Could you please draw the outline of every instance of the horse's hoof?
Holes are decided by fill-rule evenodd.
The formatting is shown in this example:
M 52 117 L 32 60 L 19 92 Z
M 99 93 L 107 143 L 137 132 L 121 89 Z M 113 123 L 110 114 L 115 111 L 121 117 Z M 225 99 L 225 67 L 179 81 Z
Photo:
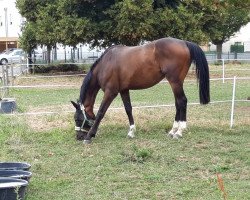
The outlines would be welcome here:
M 167 136 L 173 138 L 174 134 L 170 133 L 166 134 L 169 135 Z
M 174 138 L 172 137 L 176 134 L 175 133 L 172 129 L 170 132 L 169 130 L 168 136 L 172 138 Z
M 86 144 L 91 144 L 91 140 L 83 140 L 83 143 Z
M 129 139 L 133 139 L 135 137 L 134 133 L 129 132 L 127 136 L 128 136 Z
M 172 139 L 173 137 L 173 139 L 177 139 L 178 141 L 179 137 L 178 135 L 173 135 Z
M 173 139 L 177 139 L 182 138 L 182 134 L 178 133 L 176 133 L 173 135 Z
M 133 139 L 134 137 L 135 136 L 128 135 L 129 140 L 130 139 Z

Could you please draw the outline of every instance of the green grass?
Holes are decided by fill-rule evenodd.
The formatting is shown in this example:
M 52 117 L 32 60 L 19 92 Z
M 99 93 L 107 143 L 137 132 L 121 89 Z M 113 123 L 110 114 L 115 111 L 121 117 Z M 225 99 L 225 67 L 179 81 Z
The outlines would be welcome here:
M 0 143 L 1 147 L 0 160 L 7 160 L 26 161 L 31 163 L 33 175 L 27 193 L 27 200 L 50 199 L 130 199 L 223 199 L 217 185 L 216 173 L 221 173 L 223 178 L 228 199 L 249 199 L 249 178 L 250 162 L 248 157 L 250 133 L 248 123 L 241 123 L 232 129 L 226 124 L 222 125 L 225 120 L 218 117 L 226 114 L 215 112 L 225 110 L 216 105 L 210 105 L 205 107 L 193 106 L 189 108 L 190 127 L 182 140 L 175 141 L 167 137 L 164 131 L 169 130 L 174 112 L 167 109 L 161 112 L 161 109 L 145 110 L 135 110 L 135 116 L 137 127 L 136 139 L 130 140 L 125 137 L 128 127 L 125 114 L 109 111 L 96 137 L 91 145 L 85 146 L 80 142 L 75 141 L 74 137 L 73 124 L 67 128 L 54 128 L 48 131 L 34 131 L 27 126 L 24 119 L 20 117 L 1 117 L 1 138 Z M 215 113 L 215 115 L 210 114 L 204 119 L 203 111 L 209 111 Z M 68 120 L 72 120 L 72 115 L 60 115 Z M 125 119 L 119 121 L 120 114 Z M 158 115 L 152 115 L 152 113 L 161 113 Z
M 188 106 L 188 129 L 182 139 L 176 141 L 166 136 L 166 132 L 170 130 L 174 117 L 175 111 L 173 107 L 146 109 L 134 109 L 134 117 L 137 128 L 136 137 L 131 140 L 126 137 L 128 129 L 128 121 L 124 110 L 109 110 L 99 127 L 98 134 L 91 145 L 84 145 L 80 142 L 75 140 L 73 113 L 63 113 L 56 115 L 22 116 L 10 116 L 0 115 L 0 161 L 22 161 L 29 162 L 32 166 L 31 170 L 33 174 L 27 192 L 26 200 L 43 200 L 52 199 L 57 200 L 108 199 L 156 199 L 200 199 L 204 200 L 223 199 L 223 193 L 219 190 L 216 174 L 221 173 L 227 195 L 227 200 L 250 199 L 249 193 L 250 189 L 249 181 L 250 161 L 249 157 L 250 133 L 249 102 L 237 102 L 235 106 L 235 120 L 233 129 L 229 128 L 231 103 Z M 79 89 L 11 89 L 10 95 L 16 98 L 20 112 L 35 111 L 62 111 L 74 109 L 68 102 L 78 97 Z M 169 84 L 159 84 L 147 90 L 137 91 L 131 91 L 131 98 L 134 106 L 139 105 L 167 104 L 175 102 Z M 217 82 L 211 82 L 211 93 L 212 101 L 225 100 L 231 99 L 232 91 L 232 80 L 224 84 Z M 237 81 L 236 99 L 245 99 L 249 96 L 250 86 L 248 81 Z M 189 102 L 199 102 L 196 82 L 191 83 L 185 83 L 185 89 Z M 117 98 L 111 106 L 115 107 L 122 106 L 121 98 Z M 102 93 L 97 97 L 97 104 L 101 102 Z

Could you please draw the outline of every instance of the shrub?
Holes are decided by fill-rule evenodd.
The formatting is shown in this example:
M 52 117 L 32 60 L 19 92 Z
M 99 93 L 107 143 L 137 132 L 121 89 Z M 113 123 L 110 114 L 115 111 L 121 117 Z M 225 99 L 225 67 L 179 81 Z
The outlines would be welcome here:
M 34 72 L 37 73 L 51 73 L 66 72 L 70 72 L 85 71 L 85 66 L 79 66 L 75 64 L 59 64 L 55 65 L 38 65 L 34 67 Z
M 236 42 L 235 44 L 230 46 L 230 52 L 240 53 L 244 53 L 244 45 L 240 43 L 238 43 Z

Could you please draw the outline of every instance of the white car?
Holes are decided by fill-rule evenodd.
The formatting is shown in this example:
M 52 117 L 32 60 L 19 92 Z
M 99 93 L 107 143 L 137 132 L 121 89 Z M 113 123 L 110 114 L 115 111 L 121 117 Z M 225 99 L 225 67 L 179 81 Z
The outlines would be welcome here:
M 8 53 L 0 54 L 0 64 L 4 65 L 10 63 L 19 63 L 23 62 L 26 55 L 24 51 L 21 49 L 17 49 L 13 50 L 14 51 Z

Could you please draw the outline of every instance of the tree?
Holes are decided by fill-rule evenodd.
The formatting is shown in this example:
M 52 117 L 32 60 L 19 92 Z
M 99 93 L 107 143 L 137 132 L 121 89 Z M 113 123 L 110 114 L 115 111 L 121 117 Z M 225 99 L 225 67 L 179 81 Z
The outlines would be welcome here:
M 205 35 L 202 30 L 201 22 L 202 14 L 191 9 L 188 6 L 181 3 L 176 9 L 169 9 L 168 7 L 157 9 L 154 13 L 154 17 L 155 17 L 153 26 L 154 32 L 155 35 L 153 37 L 154 39 L 168 36 L 178 38 L 185 40 L 194 41 L 192 42 L 200 43 L 206 41 L 207 39 Z
M 153 7 L 154 9 L 161 8 L 169 7 L 170 8 L 177 8 L 179 6 L 180 2 L 180 0 L 154 0 L 153 3 Z
M 109 42 L 117 44 L 136 45 L 140 43 L 141 41 L 146 39 L 153 31 L 152 22 L 153 24 L 153 15 L 152 0 L 141 0 L 133 1 L 129 0 L 125 0 L 117 3 L 111 7 L 111 9 L 106 13 L 110 16 L 109 22 L 104 22 L 104 28 L 106 25 L 106 35 Z
M 220 45 L 227 40 L 245 24 L 249 21 L 248 9 L 249 5 L 248 0 L 243 0 L 242 4 L 235 0 L 225 0 L 221 1 L 217 0 L 199 0 L 195 1 L 191 0 L 172 0 L 105 0 L 35 0 L 31 2 L 28 0 L 17 0 L 17 5 L 21 13 L 27 20 L 27 22 L 34 22 L 38 28 L 35 34 L 35 37 L 38 44 L 47 45 L 49 49 L 57 43 L 74 46 L 79 43 L 86 43 L 90 44 L 94 47 L 99 46 L 107 47 L 113 44 L 136 45 L 143 41 L 152 40 L 168 36 L 192 41 L 199 43 L 208 41 L 209 39 L 218 46 L 218 51 L 220 51 Z
M 250 20 L 250 14 L 249 10 L 250 2 L 245 1 L 244 4 L 245 7 L 242 7 L 243 4 L 241 4 L 237 1 L 229 0 L 223 1 L 206 1 L 206 4 L 202 6 L 206 7 L 206 11 L 204 14 L 204 23 L 203 28 L 204 32 L 208 35 L 212 43 L 216 45 L 217 55 L 217 59 L 221 59 L 222 49 L 222 44 L 230 39 L 235 33 L 239 31 L 241 27 L 247 24 Z
M 42 0 L 44 1 L 38 0 L 31 1 L 25 0 L 17 0 L 16 5 L 19 10 L 21 15 L 26 18 L 27 21 L 24 27 L 23 32 L 24 33 L 21 37 L 21 45 L 23 49 L 27 51 L 29 55 L 31 51 L 31 48 L 35 48 L 38 45 L 43 45 L 47 46 L 47 60 L 50 64 L 50 56 L 52 47 L 56 45 L 59 40 L 58 35 L 58 28 L 57 24 L 60 17 L 57 11 L 57 0 Z M 31 45 L 28 44 L 31 43 Z
M 54 4 L 55 1 L 53 0 L 52 1 L 48 0 L 31 0 L 33 1 L 27 0 L 16 0 L 16 6 L 18 9 L 20 13 L 23 17 L 25 17 L 28 22 L 33 21 L 31 22 L 36 22 L 39 10 L 41 8 L 45 6 L 50 3 L 53 4 Z
M 37 47 L 38 43 L 38 41 L 36 39 L 36 27 L 35 23 L 31 22 L 27 22 L 22 29 L 23 29 L 22 34 L 19 40 L 21 47 L 22 45 L 23 50 L 31 54 L 32 50 Z
M 113 44 L 137 45 L 141 42 L 147 40 L 153 40 L 169 36 L 191 40 L 197 42 L 204 41 L 205 37 L 200 28 L 198 30 L 201 15 L 193 12 L 189 13 L 185 6 L 177 4 L 174 4 L 179 6 L 172 7 L 171 1 L 163 1 L 164 4 L 158 4 L 163 6 L 158 7 L 152 4 L 152 0 L 124 0 L 122 1 L 118 1 L 103 12 L 105 16 L 103 20 L 100 21 L 94 34 L 94 39 L 91 44 L 96 45 L 109 46 Z
M 74 46 L 79 43 L 88 43 L 94 46 L 99 46 L 102 42 L 102 41 L 106 34 L 104 33 L 107 31 L 104 26 L 103 26 L 109 17 L 105 12 L 114 4 L 115 4 L 115 0 L 84 0 L 86 1 L 78 0 L 69 1 L 67 0 L 62 0 L 58 2 L 59 6 L 58 9 L 61 16 L 61 20 L 59 21 L 60 33 L 60 38 L 62 43 L 65 44 Z
M 22 35 L 19 40 L 20 44 L 21 45 L 23 50 L 27 52 L 28 56 L 28 60 L 29 64 L 32 64 L 32 51 L 37 47 L 38 43 L 38 41 L 36 39 L 36 27 L 35 23 L 31 22 L 27 23 L 26 23 L 22 29 L 23 29 Z M 32 69 L 30 66 L 29 71 L 32 72 L 31 69 Z
M 36 38 L 39 43 L 39 44 L 46 45 L 47 47 L 47 62 L 50 63 L 51 55 L 50 57 L 52 48 L 56 46 L 56 42 L 57 44 L 60 40 L 59 33 L 60 32 L 58 22 L 61 18 L 57 11 L 57 5 L 55 0 L 54 4 L 47 4 L 47 5 L 40 8 L 37 14 L 36 24 L 37 28 L 36 34 Z

